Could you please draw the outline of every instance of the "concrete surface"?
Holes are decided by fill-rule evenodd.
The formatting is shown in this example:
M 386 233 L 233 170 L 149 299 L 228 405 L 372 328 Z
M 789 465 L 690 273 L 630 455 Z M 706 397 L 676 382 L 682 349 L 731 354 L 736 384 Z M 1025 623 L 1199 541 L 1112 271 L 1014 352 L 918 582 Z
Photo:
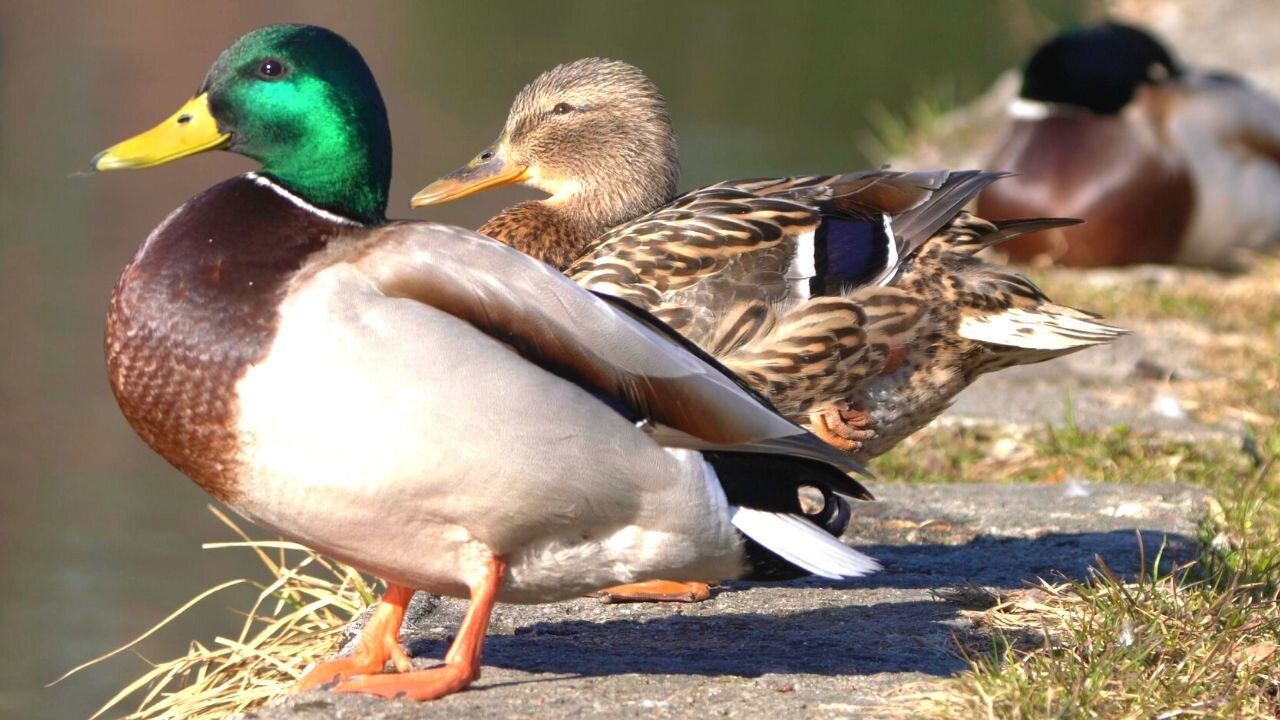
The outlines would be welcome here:
M 1097 553 L 1118 573 L 1134 574 L 1140 565 L 1136 530 L 1142 532 L 1149 556 L 1167 538 L 1166 557 L 1186 557 L 1193 551 L 1194 519 L 1203 514 L 1203 491 L 1184 485 L 1057 484 L 1053 485 L 878 486 L 879 502 L 862 504 L 845 539 L 881 560 L 886 570 L 867 578 L 840 583 L 810 579 L 774 586 L 733 583 L 719 589 L 711 601 L 696 605 L 603 605 L 591 598 L 544 606 L 500 606 L 495 613 L 484 659 L 484 675 L 472 690 L 428 704 L 311 691 L 242 717 L 260 720 L 351 718 L 381 719 L 502 717 L 573 718 L 596 716 L 662 718 L 693 715 L 774 718 L 895 716 L 894 699 L 920 691 L 966 667 L 953 651 L 954 639 L 977 632 L 956 604 L 936 598 L 933 591 L 970 583 L 1009 589 L 1057 573 L 1079 578 Z M 412 607 L 401 638 L 420 668 L 438 663 L 461 617 L 463 602 L 420 595 Z

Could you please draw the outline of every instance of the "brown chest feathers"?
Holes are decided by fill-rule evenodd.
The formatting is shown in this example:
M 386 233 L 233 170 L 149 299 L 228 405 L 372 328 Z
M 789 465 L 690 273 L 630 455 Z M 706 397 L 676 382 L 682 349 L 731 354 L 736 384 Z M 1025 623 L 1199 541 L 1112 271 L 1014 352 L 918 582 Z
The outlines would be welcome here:
M 563 271 L 582 254 L 583 250 L 595 239 L 596 234 L 582 224 L 571 220 L 568 213 L 558 212 L 543 202 L 531 201 L 518 204 L 499 213 L 481 227 L 479 232 Z
M 278 306 L 290 277 L 344 225 L 296 205 L 263 179 L 246 176 L 226 181 L 193 198 L 156 229 L 123 272 L 111 300 L 105 347 L 109 378 L 119 406 L 131 426 L 148 445 L 214 497 L 225 502 L 237 495 L 239 458 L 235 385 L 249 367 L 266 356 L 276 331 Z

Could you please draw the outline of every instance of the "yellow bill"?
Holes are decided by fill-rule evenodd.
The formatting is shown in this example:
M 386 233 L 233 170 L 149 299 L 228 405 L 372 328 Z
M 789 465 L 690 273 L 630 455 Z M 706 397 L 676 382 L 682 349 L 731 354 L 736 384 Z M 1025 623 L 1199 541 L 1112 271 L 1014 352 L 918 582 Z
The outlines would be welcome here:
M 509 161 L 503 143 L 499 142 L 487 149 L 467 164 L 441 177 L 413 196 L 410 206 L 419 207 L 445 203 L 496 187 L 523 182 L 532 177 L 527 166 Z
M 170 117 L 152 129 L 121 142 L 98 154 L 91 162 L 91 168 L 99 171 L 146 168 L 161 165 L 180 158 L 226 146 L 231 138 L 231 134 L 220 132 L 209 110 L 207 94 L 201 94 L 188 102 Z

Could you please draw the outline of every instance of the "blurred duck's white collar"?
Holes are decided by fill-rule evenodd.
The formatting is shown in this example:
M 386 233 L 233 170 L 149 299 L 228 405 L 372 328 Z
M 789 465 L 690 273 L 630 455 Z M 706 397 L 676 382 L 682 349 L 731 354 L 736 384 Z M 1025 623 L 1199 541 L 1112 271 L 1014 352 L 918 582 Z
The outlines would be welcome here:
M 1039 121 L 1060 113 L 1059 106 L 1049 103 L 1031 100 L 1019 97 L 1011 101 L 1006 109 L 1010 118 L 1017 120 Z

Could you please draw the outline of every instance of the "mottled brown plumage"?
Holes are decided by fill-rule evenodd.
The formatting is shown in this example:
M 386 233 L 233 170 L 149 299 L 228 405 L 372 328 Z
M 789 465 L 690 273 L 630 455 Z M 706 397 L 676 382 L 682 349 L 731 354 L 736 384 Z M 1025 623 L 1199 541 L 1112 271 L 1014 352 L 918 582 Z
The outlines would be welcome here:
M 710 351 L 794 419 L 803 420 L 852 393 L 860 383 L 884 370 L 890 347 L 907 344 L 915 335 L 923 307 L 908 293 L 874 284 L 825 285 L 825 275 L 805 276 L 793 261 L 802 244 L 811 242 L 827 220 L 872 218 L 894 210 L 893 222 L 911 233 L 890 241 L 906 252 L 928 238 L 934 208 L 950 205 L 970 193 L 953 194 L 960 184 L 974 190 L 982 184 L 979 177 L 874 172 L 848 175 L 726 182 L 689 193 L 655 211 L 604 234 L 567 273 L 585 287 L 622 297 L 649 309 L 671 326 Z M 877 268 L 888 276 L 889 267 Z
M 1042 362 L 1091 346 L 1106 343 L 1125 332 L 1096 321 L 1093 315 L 1055 304 L 1030 280 L 1009 268 L 993 265 L 974 256 L 977 251 L 1023 234 L 1071 224 L 1071 221 L 1029 220 L 994 223 L 963 212 L 927 242 L 904 265 L 891 285 L 918 299 L 925 310 L 918 339 L 907 346 L 907 354 L 900 367 L 861 386 L 849 401 L 866 409 L 876 436 L 864 442 L 854 455 L 865 460 L 881 455 L 931 421 L 955 400 L 956 396 L 983 374 L 1014 366 Z M 990 333 L 985 326 L 999 323 Z
M 881 170 L 841 175 L 754 179 L 721 183 L 669 199 L 675 170 L 674 141 L 650 143 L 670 150 L 648 158 L 613 146 L 595 156 L 594 111 L 608 111 L 617 138 L 652 137 L 671 133 L 668 117 L 653 110 L 657 91 L 638 71 L 619 73 L 613 61 L 585 60 L 551 70 L 526 87 L 513 106 L 500 141 L 462 168 L 438 180 L 417 196 L 418 204 L 432 204 L 507 182 L 523 182 L 553 194 L 548 200 L 515 205 L 484 226 L 486 234 L 557 266 L 586 288 L 622 298 L 644 308 L 711 353 L 795 421 L 812 423 L 824 438 L 846 449 L 873 448 L 878 455 L 947 407 L 956 393 L 982 372 L 1000 365 L 1042 360 L 1054 355 L 1022 348 L 1024 334 L 1051 335 L 1058 331 L 1052 305 L 1022 277 L 971 258 L 971 247 L 992 244 L 1013 235 L 961 214 L 962 206 L 999 174 L 972 172 L 901 173 Z M 1056 342 L 1055 354 L 1111 340 L 1116 330 L 1098 324 Z M 1012 307 L 1024 313 L 986 327 L 977 340 L 964 337 L 965 322 L 1003 314 Z M 830 428 L 834 420 L 869 417 L 878 441 L 867 446 L 865 427 Z M 548 112 L 564 102 L 566 85 L 574 87 L 573 113 Z M 601 233 L 601 217 L 626 218 Z M 879 414 L 859 412 L 873 402 L 888 408 Z M 567 269 L 562 259 L 581 254 Z M 538 138 L 532 149 L 521 138 Z
M 529 201 L 518 204 L 503 211 L 486 222 L 479 230 L 483 235 L 501 239 L 505 244 L 562 270 L 568 267 L 579 255 L 582 249 L 594 239 L 590 229 L 540 202 Z

